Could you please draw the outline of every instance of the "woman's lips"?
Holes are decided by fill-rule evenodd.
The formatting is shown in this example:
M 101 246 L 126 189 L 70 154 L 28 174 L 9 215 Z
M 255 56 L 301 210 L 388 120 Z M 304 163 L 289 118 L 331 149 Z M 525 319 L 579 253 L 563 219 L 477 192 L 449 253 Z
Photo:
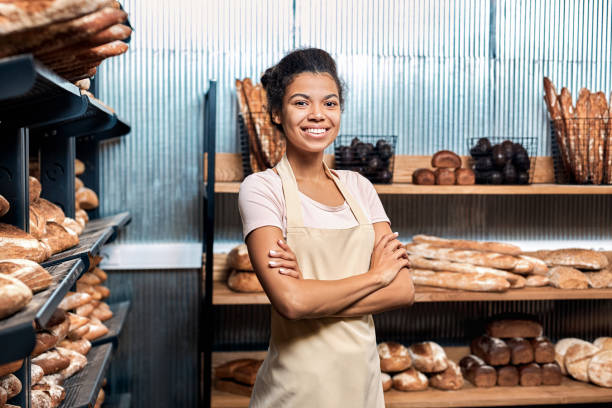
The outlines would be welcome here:
M 309 137 L 317 139 L 324 138 L 327 134 L 329 130 L 328 128 L 304 128 L 301 130 L 309 136 Z

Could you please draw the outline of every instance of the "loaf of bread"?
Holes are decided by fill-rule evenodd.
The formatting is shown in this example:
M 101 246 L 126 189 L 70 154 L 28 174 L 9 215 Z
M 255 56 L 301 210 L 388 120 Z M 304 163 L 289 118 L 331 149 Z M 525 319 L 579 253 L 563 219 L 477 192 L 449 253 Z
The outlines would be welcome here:
M 524 338 L 514 337 L 506 340 L 506 344 L 507 344 L 511 351 L 511 364 L 516 365 L 524 364 L 528 364 L 534 361 L 534 350 L 530 342 Z
M 10 259 L 8 260 L 0 260 L 0 273 L 12 276 L 25 284 L 35 293 L 45 289 L 49 287 L 53 281 L 53 277 L 43 268 L 38 263 L 24 259 Z
M 67 367 L 58 373 L 65 379 L 69 378 L 76 373 L 84 368 L 87 363 L 87 358 L 83 355 L 73 350 L 60 347 L 56 347 L 57 351 L 63 356 L 69 359 L 71 364 Z
M 40 198 L 30 204 L 30 207 L 35 209 L 37 211 L 44 217 L 47 222 L 53 222 L 58 224 L 62 224 L 65 217 L 64 213 L 60 207 L 43 198 Z
M 382 372 L 381 375 L 381 383 L 382 381 L 383 392 L 385 392 L 392 388 L 393 382 L 391 377 L 389 374 Z
M 75 175 L 78 176 L 82 175 L 86 170 L 85 165 L 82 161 L 77 158 L 75 161 L 74 167 L 75 169 Z
M 92 270 L 92 273 L 96 275 L 101 281 L 101 283 L 105 282 L 106 281 L 108 277 L 105 271 L 98 267 L 94 267 Z
M 446 168 L 455 169 L 461 167 L 461 159 L 458 155 L 451 151 L 447 150 L 443 150 L 435 153 L 432 157 L 431 166 L 435 168 Z
M 587 276 L 579 270 L 572 267 L 564 266 L 555 266 L 550 269 L 549 274 L 550 284 L 556 288 L 565 289 L 587 289 L 589 285 Z
M 94 322 L 93 321 L 88 324 L 89 330 L 82 338 L 92 341 L 105 335 L 109 332 L 109 328 L 104 325 L 105 324 Z
M 79 208 L 86 210 L 93 210 L 99 206 L 99 200 L 97 194 L 92 190 L 86 187 L 83 187 L 76 192 L 75 199 L 78 204 Z
M 55 406 L 50 396 L 45 391 L 39 390 L 31 390 L 31 408 L 52 408 Z
M 434 185 L 436 181 L 434 172 L 429 169 L 421 168 L 415 170 L 412 174 L 412 183 L 416 185 Z
M 456 182 L 456 178 L 454 170 L 449 168 L 438 168 L 434 171 L 435 181 L 437 185 L 454 185 Z
M 518 367 L 519 371 L 520 383 L 521 386 L 538 386 L 542 384 L 542 371 L 540 366 L 536 363 L 530 363 Z
M 412 362 L 408 348 L 401 344 L 394 342 L 383 342 L 378 344 L 377 348 L 380 360 L 381 371 L 386 372 L 399 372 L 405 370 L 411 366 Z
M 245 358 L 247 359 L 240 359 L 232 360 L 218 366 L 214 370 L 214 374 L 215 378 L 224 379 L 230 379 L 234 377 L 234 372 L 238 367 L 246 365 L 257 362 L 259 360 Z
M 597 347 L 602 350 L 612 350 L 612 337 L 600 337 L 595 340 L 594 339 L 593 345 Z
M 54 254 L 58 253 L 78 245 L 79 241 L 78 235 L 73 231 L 60 224 L 53 222 L 47 222 L 46 227 L 46 233 L 41 240 L 49 246 Z
M 251 263 L 248 251 L 247 244 L 240 244 L 232 249 L 229 253 L 226 259 L 227 264 L 228 268 L 233 269 L 240 270 L 253 271 L 254 269 Z
M 58 337 L 55 335 L 47 331 L 42 331 L 36 333 L 35 347 L 31 354 L 32 357 L 35 357 L 49 350 L 55 346 L 58 342 Z
M 66 296 L 65 296 L 57 307 L 67 311 L 76 309 L 78 307 L 88 303 L 92 300 L 91 296 L 85 293 L 72 292 L 68 292 Z
M 84 183 L 83 182 L 79 177 L 75 177 L 75 184 L 74 182 L 75 188 L 75 194 L 79 189 L 84 187 Z M 89 79 L 86 80 L 89 81 Z
M 429 270 L 411 269 L 411 275 L 415 285 L 429 286 L 452 289 L 475 291 L 502 292 L 508 290 L 511 285 L 507 280 L 499 276 L 484 274 L 472 274 L 449 272 L 437 272 Z
M 475 174 L 473 170 L 468 168 L 457 168 L 455 171 L 456 184 L 459 185 L 474 185 L 475 183 Z
M 492 252 L 496 253 L 516 256 L 521 254 L 521 248 L 517 246 L 510 244 L 495 242 L 478 241 L 458 239 L 448 239 L 425 235 L 415 235 L 413 238 L 413 242 L 420 244 L 427 244 L 434 247 L 438 247 L 477 251 Z M 505 270 L 510 268 L 501 268 Z
M 15 372 L 21 368 L 23 363 L 23 360 L 18 360 L 16 361 L 11 362 L 4 364 L 0 364 L 0 377 L 2 377 L 11 373 Z
M 80 316 L 87 317 L 89 317 L 97 305 L 98 304 L 94 304 L 95 300 L 92 299 L 92 301 L 88 303 L 84 304 L 80 306 L 75 309 L 75 313 Z
M 462 388 L 464 384 L 464 380 L 460 369 L 458 365 L 452 360 L 448 360 L 448 366 L 445 370 L 430 377 L 429 381 L 432 386 L 439 389 L 446 390 L 457 390 Z
M 30 234 L 37 239 L 41 239 L 46 233 L 46 224 L 47 220 L 35 207 L 31 205 L 29 211 L 29 222 Z
M 409 348 L 409 353 L 414 367 L 419 371 L 425 373 L 433 373 L 440 372 L 447 369 L 448 365 L 448 359 L 443 348 L 436 343 L 430 341 L 412 344 Z
M 259 281 L 255 272 L 247 271 L 232 270 L 229 275 L 227 283 L 229 288 L 235 291 L 240 292 L 263 292 L 263 289 Z
M 71 230 L 78 235 L 82 233 L 84 228 L 74 219 L 67 217 L 65 217 L 64 221 L 62 224 L 64 227 Z
M 5 407 L 6 402 L 8 398 L 7 391 L 0 387 L 0 407 Z
M 516 366 L 507 365 L 505 366 L 497 367 L 497 386 L 517 386 L 519 383 L 519 372 Z
M 551 363 L 546 363 L 541 365 L 542 377 L 542 385 L 560 385 L 562 380 L 562 374 L 559 365 L 555 362 Z
M 94 286 L 94 290 L 100 295 L 101 299 L 105 299 L 109 297 L 110 295 L 110 291 L 107 287 L 100 285 L 96 285 L 98 286 Z
M 0 195 L 0 217 L 2 217 L 7 214 L 10 209 L 10 205 L 8 201 L 8 200 L 5 199 L 4 196 Z
M 9 374 L 0 378 L 0 387 L 6 391 L 7 395 L 7 399 L 10 399 L 20 393 L 22 389 L 22 385 L 20 380 L 13 374 Z
M 509 364 L 511 357 L 511 351 L 507 344 L 503 340 L 487 335 L 483 335 L 472 340 L 470 347 L 471 353 L 481 358 L 488 364 L 494 366 L 505 365 Z
M 607 267 L 609 263 L 607 257 L 603 254 L 597 251 L 577 248 L 572 248 L 568 249 L 562 249 L 550 251 L 539 251 L 538 256 L 550 266 L 564 266 L 589 270 L 599 270 Z
M 592 357 L 601 350 L 590 343 L 585 341 L 580 340 L 573 343 L 566 351 L 564 360 L 564 364 L 568 374 L 579 381 L 588 382 L 588 365 Z
M 517 257 L 528 262 L 534 266 L 530 272 L 535 275 L 547 276 L 549 268 L 547 264 L 542 260 L 538 258 L 522 254 Z
M 574 344 L 581 341 L 580 339 L 576 338 L 565 338 L 558 341 L 555 345 L 555 360 L 559 366 L 561 371 L 563 375 L 567 375 L 567 369 L 566 371 L 564 360 L 565 362 L 565 356 L 568 348 Z
M 65 389 L 61 385 L 37 384 L 32 387 L 32 392 L 44 392 L 51 400 L 52 407 L 58 407 L 62 402 L 65 398 L 66 394 Z
M 94 300 L 101 300 L 101 295 L 96 291 L 92 285 L 85 284 L 83 283 L 77 282 L 76 289 L 77 287 L 77 292 L 82 293 L 86 293 L 90 295 Z
M 89 332 L 90 328 L 89 322 L 88 324 L 74 330 L 70 331 L 68 335 L 68 339 L 72 341 L 77 341 L 81 339 Z
M 48 329 L 50 333 L 57 337 L 58 341 L 58 342 L 63 340 L 68 335 L 70 327 L 70 321 L 69 319 L 65 319 L 64 321 L 56 325 L 48 327 L 47 329 Z
M 407 244 L 406 249 L 409 254 L 431 259 L 438 259 L 456 262 L 460 262 L 506 270 L 512 270 L 518 262 L 518 258 L 510 255 L 491 252 L 485 252 L 473 250 L 464 250 L 439 247 L 426 243 L 420 244 Z
M 491 366 L 486 364 L 482 359 L 475 355 L 469 355 L 461 358 L 459 365 L 465 378 L 477 387 L 492 387 L 496 385 L 497 381 L 497 374 L 495 369 Z
M 32 359 L 32 363 L 33 363 L 41 367 L 46 375 L 54 374 L 68 367 L 70 363 L 70 360 L 62 355 L 55 349 L 46 352 Z
M 589 380 L 598 385 L 604 387 L 612 388 L 612 350 L 605 350 L 599 352 L 589 360 L 587 371 Z
M 427 389 L 429 381 L 427 377 L 422 373 L 417 371 L 413 366 L 405 371 L 395 375 L 392 377 L 393 383 L 393 388 L 394 388 L 400 391 L 419 391 Z
M 501 319 L 495 319 L 487 324 L 486 331 L 489 336 L 501 338 L 508 338 L 517 337 L 530 338 L 542 336 L 543 332 L 542 325 L 535 321 L 526 319 L 507 319 L 503 318 Z
M 41 367 L 35 364 L 31 364 L 31 384 L 36 384 L 40 381 L 41 381 L 44 375 L 44 372 Z
M 47 253 L 45 249 L 36 238 L 22 230 L 12 225 L 0 223 L 0 259 L 26 259 L 41 263 L 48 258 Z
M 612 272 L 609 267 L 596 272 L 584 272 L 584 274 L 587 278 L 590 287 L 595 288 L 608 288 L 612 287 Z
M 540 336 L 540 337 L 530 339 L 531 345 L 534 351 L 534 361 L 540 364 L 549 363 L 553 363 L 555 360 L 555 350 L 554 346 L 547 337 Z
M 75 220 L 84 228 L 87 223 L 90 220 L 86 211 L 81 209 L 77 209 L 75 212 Z
M 65 349 L 73 350 L 82 355 L 86 356 L 91 349 L 92 345 L 90 341 L 86 339 L 82 339 L 73 341 L 66 339 L 59 343 L 59 346 Z
M 108 320 L 112 318 L 113 317 L 113 313 L 107 303 L 102 302 L 92 311 L 91 316 L 96 318 L 103 322 Z
M 526 279 L 526 286 L 529 287 L 540 287 L 547 286 L 550 284 L 550 280 L 548 276 L 536 275 L 529 275 Z
M 76 282 L 81 283 L 94 286 L 102 283 L 102 281 L 97 275 L 92 272 L 85 272 Z
M 257 373 L 263 362 L 264 361 L 259 360 L 252 362 L 248 363 L 235 368 L 233 372 L 233 379 L 238 382 L 249 385 L 254 385 L 256 379 Z
M 40 181 L 36 178 L 31 176 L 29 178 L 29 203 L 32 203 L 39 199 L 41 194 L 42 188 Z
M 522 257 L 518 257 L 518 258 L 517 262 L 515 266 L 512 270 L 513 273 L 522 274 L 528 274 L 533 272 L 535 266 L 534 263 Z
M 0 274 L 0 320 L 11 315 L 20 310 L 28 304 L 32 298 L 32 291 L 23 283 L 17 279 L 9 275 Z

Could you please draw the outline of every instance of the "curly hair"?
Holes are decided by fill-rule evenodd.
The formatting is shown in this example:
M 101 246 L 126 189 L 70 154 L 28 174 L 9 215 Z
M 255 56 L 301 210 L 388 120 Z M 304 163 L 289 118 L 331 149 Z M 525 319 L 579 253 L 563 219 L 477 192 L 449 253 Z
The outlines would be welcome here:
M 344 105 L 344 101 L 343 97 L 344 85 L 338 76 L 336 64 L 330 54 L 323 50 L 315 48 L 306 48 L 293 51 L 285 56 L 274 66 L 267 69 L 261 78 L 261 82 L 267 93 L 267 109 L 273 124 L 282 131 L 282 126 L 273 122 L 273 113 L 282 111 L 283 98 L 287 87 L 293 80 L 296 75 L 306 72 L 313 73 L 327 73 L 332 77 L 338 88 L 338 95 L 341 109 Z

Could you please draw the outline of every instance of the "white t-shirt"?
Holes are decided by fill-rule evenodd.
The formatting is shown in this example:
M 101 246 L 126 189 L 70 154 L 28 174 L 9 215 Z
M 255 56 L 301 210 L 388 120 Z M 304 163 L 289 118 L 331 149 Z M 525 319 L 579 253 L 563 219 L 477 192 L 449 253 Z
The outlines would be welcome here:
M 271 169 L 249 175 L 241 184 L 239 194 L 239 209 L 243 225 L 243 238 L 245 239 L 250 232 L 262 226 L 276 226 L 281 229 L 283 236 L 286 236 L 286 212 L 284 195 L 280 176 Z M 314 200 L 300 192 L 303 218 L 305 227 L 332 229 L 345 229 L 359 225 L 346 201 L 341 206 L 328 206 Z M 391 223 L 371 182 L 357 172 L 345 170 L 332 170 L 359 204 L 371 223 L 384 222 Z

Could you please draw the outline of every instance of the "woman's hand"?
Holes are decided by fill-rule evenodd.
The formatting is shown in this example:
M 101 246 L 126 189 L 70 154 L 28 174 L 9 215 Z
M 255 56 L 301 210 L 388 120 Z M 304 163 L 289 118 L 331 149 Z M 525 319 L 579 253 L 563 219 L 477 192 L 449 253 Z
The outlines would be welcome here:
M 284 275 L 299 279 L 303 278 L 302 277 L 301 271 L 297 262 L 297 258 L 291 249 L 283 240 L 279 240 L 278 243 L 280 250 L 276 249 L 270 250 L 268 255 L 271 259 L 268 264 L 271 268 L 279 268 L 278 272 Z
M 400 270 L 405 267 L 408 267 L 409 263 L 406 250 L 401 242 L 396 239 L 399 233 L 392 233 L 383 235 L 379 242 L 375 246 L 371 258 L 369 273 L 375 274 L 378 278 L 383 286 L 387 286 L 393 281 Z

